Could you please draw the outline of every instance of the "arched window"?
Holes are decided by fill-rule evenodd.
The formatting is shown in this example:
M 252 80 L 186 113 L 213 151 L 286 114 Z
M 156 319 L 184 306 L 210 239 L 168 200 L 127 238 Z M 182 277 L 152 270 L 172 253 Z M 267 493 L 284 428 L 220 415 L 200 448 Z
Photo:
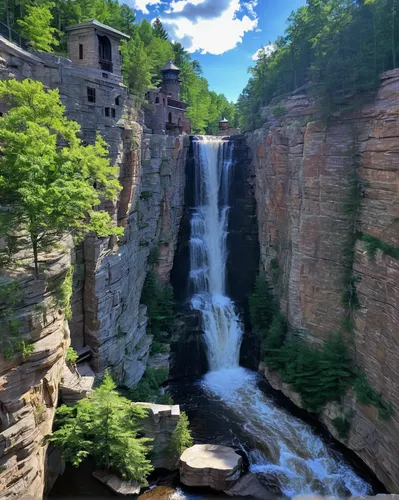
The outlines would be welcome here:
M 163 100 L 163 105 L 167 104 L 166 103 L 165 97 Z
M 172 112 L 169 112 L 168 119 L 169 123 L 173 123 L 172 118 Z
M 112 46 L 110 40 L 107 36 L 98 35 L 98 43 L 99 63 L 102 70 L 112 72 Z
M 156 97 L 155 103 L 157 103 L 157 105 L 160 101 L 159 97 Z
M 179 117 L 178 122 L 178 126 L 181 127 L 181 121 L 182 121 L 181 117 Z
M 115 105 L 118 106 L 120 105 L 120 97 L 119 95 L 115 97 Z

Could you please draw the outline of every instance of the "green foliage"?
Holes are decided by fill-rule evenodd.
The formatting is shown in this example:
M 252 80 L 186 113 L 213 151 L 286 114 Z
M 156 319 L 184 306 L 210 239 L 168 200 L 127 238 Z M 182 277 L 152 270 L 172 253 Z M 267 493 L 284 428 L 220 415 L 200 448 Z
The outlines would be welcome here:
M 396 14 L 396 0 L 353 1 L 349 0 L 308 0 L 306 4 L 290 15 L 285 35 L 277 39 L 270 50 L 262 50 L 255 65 L 249 69 L 251 76 L 249 81 L 238 100 L 237 106 L 240 126 L 245 130 L 250 130 L 261 125 L 259 114 L 260 107 L 272 104 L 298 88 L 311 93 L 321 104 L 324 116 L 359 106 L 379 84 L 379 75 L 383 72 L 397 67 L 397 52 L 399 44 L 399 18 Z
M 70 346 L 67 350 L 66 355 L 66 362 L 73 365 L 75 364 L 79 357 L 78 353 L 71 347 Z
M 32 5 L 26 5 L 26 14 L 23 19 L 19 19 L 17 22 L 21 30 L 21 34 L 32 43 L 34 49 L 38 51 L 53 52 L 53 48 L 58 46 L 59 42 L 56 37 L 57 29 L 50 26 L 53 19 L 52 9 L 55 7 L 55 3 L 46 1 L 41 1 L 35 0 Z
M 378 250 L 391 257 L 395 259 L 399 259 L 399 248 L 392 246 L 369 234 L 364 232 L 360 234 L 360 238 L 365 244 L 366 251 L 371 261 L 374 261 Z
M 351 426 L 351 419 L 350 419 L 346 417 L 337 417 L 332 420 L 332 422 L 334 426 L 338 432 L 339 437 L 344 440 L 348 439 Z
M 170 450 L 174 455 L 178 459 L 186 449 L 190 448 L 193 444 L 193 440 L 190 432 L 189 425 L 189 421 L 187 416 L 185 412 L 181 412 L 178 422 L 172 434 L 171 439 L 170 446 Z
M 275 118 L 279 118 L 285 114 L 287 113 L 287 109 L 285 107 L 281 106 L 277 106 L 272 109 L 272 112 Z
M 279 263 L 277 258 L 274 259 L 273 258 L 270 264 L 272 272 L 272 277 L 273 285 L 277 285 L 280 275 L 280 270 Z
M 353 313 L 360 308 L 360 304 L 357 292 L 357 284 L 360 280 L 360 277 L 354 273 L 355 251 L 355 247 L 358 236 L 358 222 L 360 215 L 362 195 L 363 188 L 358 173 L 358 168 L 360 165 L 360 159 L 357 151 L 352 154 L 353 160 L 352 170 L 347 175 L 348 186 L 344 200 L 343 211 L 347 219 L 347 233 L 342 252 L 344 259 L 344 271 L 343 282 L 342 303 L 347 312 L 345 321 L 343 326 L 348 332 L 352 332 L 353 328 Z
M 142 201 L 146 201 L 150 199 L 152 196 L 152 192 L 148 190 L 145 190 L 140 193 L 140 198 Z
M 74 268 L 75 267 L 71 266 L 61 284 L 56 292 L 54 296 L 55 301 L 58 307 L 63 308 L 65 312 L 65 319 L 71 319 L 72 315 L 72 311 L 70 301 L 72 296 L 73 288 L 73 276 Z
M 139 482 L 143 485 L 147 485 L 147 477 L 153 469 L 151 464 L 147 457 L 150 450 L 149 439 L 137 437 L 141 434 L 140 422 L 146 415 L 146 411 L 141 407 L 134 405 L 115 391 L 116 386 L 107 372 L 103 382 L 89 397 L 82 400 L 72 407 L 63 405 L 57 410 L 56 423 L 57 430 L 48 438 L 63 450 L 63 459 L 76 467 L 89 456 L 93 458 L 97 466 L 116 473 L 123 479 Z
M 41 83 L 28 80 L 21 82 L 10 80 L 0 82 L 0 97 L 11 106 L 8 112 L 0 118 L 0 141 L 1 145 L 0 166 L 0 195 L 3 203 L 9 207 L 9 211 L 0 215 L 1 225 L 5 235 L 10 234 L 18 227 L 27 231 L 33 252 L 36 274 L 38 274 L 38 253 L 54 244 L 64 232 L 71 231 L 80 235 L 93 229 L 99 236 L 123 233 L 123 229 L 116 227 L 107 211 L 93 211 L 105 199 L 114 201 L 121 187 L 117 179 L 117 168 L 110 166 L 105 142 L 99 135 L 94 145 L 83 146 L 79 137 L 80 128 L 78 124 L 68 120 L 64 115 L 65 107 L 61 104 L 58 90 L 46 91 Z
M 162 24 L 159 17 L 157 17 L 154 21 L 152 26 L 153 28 L 153 32 L 155 37 L 165 40 L 168 40 L 168 35 Z
M 249 297 L 249 302 L 252 326 L 258 330 L 267 330 L 271 324 L 276 308 L 275 300 L 271 292 L 268 284 L 265 278 L 258 276 L 255 285 L 254 290 Z
M 28 343 L 24 340 L 20 338 L 20 334 L 19 330 L 22 324 L 20 320 L 14 316 L 17 309 L 23 305 L 23 294 L 20 288 L 20 283 L 16 280 L 1 280 L 0 285 L 0 351 L 6 360 L 10 360 L 15 358 L 16 356 L 21 355 L 23 361 L 34 352 L 34 345 Z
M 153 271 L 149 271 L 146 277 L 142 292 L 141 303 L 147 305 L 148 323 L 148 332 L 153 335 L 155 340 L 166 342 L 171 335 L 174 322 L 174 304 L 173 289 L 170 285 L 160 286 L 157 277 Z
M 357 375 L 354 385 L 354 390 L 359 400 L 362 404 L 375 406 L 378 410 L 379 417 L 383 420 L 389 420 L 393 416 L 394 412 L 391 404 L 383 399 L 381 395 L 376 392 L 371 386 L 365 374 L 361 372 Z
M 165 400 L 159 390 L 162 384 L 166 382 L 168 377 L 168 369 L 166 368 L 154 369 L 148 368 L 140 381 L 135 388 L 128 391 L 128 398 L 135 402 L 151 402 L 156 403 L 161 401 L 159 400 Z

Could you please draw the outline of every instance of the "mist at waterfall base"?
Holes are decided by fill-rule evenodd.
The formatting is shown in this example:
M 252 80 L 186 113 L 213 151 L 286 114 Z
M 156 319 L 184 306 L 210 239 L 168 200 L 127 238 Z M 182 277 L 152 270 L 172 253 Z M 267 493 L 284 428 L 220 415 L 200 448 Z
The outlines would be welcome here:
M 195 204 L 191 214 L 190 265 L 191 308 L 200 311 L 207 348 L 208 361 L 210 370 L 201 381 L 201 387 L 210 399 L 218 402 L 219 410 L 226 411 L 226 425 L 230 425 L 232 417 L 240 428 L 240 433 L 248 436 L 247 444 L 242 446 L 247 453 L 250 471 L 256 473 L 263 483 L 287 496 L 306 493 L 341 496 L 348 495 L 363 495 L 370 492 L 370 486 L 353 471 L 351 467 L 316 435 L 310 426 L 276 405 L 258 386 L 258 375 L 239 366 L 239 355 L 243 332 L 241 320 L 233 302 L 226 294 L 226 276 L 229 194 L 233 171 L 233 143 L 219 138 L 203 136 L 193 139 L 194 159 L 194 193 Z

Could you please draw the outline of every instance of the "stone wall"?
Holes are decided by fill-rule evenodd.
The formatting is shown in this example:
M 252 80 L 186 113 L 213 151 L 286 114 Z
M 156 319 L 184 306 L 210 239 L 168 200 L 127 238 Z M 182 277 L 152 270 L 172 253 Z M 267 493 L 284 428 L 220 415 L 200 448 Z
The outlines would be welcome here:
M 323 342 L 331 332 L 338 332 L 349 312 L 343 305 L 342 296 L 349 264 L 343 253 L 351 227 L 344 207 L 351 195 L 350 186 L 355 174 L 362 192 L 356 229 L 374 236 L 396 248 L 399 244 L 399 227 L 396 221 L 399 209 L 398 160 L 399 148 L 399 70 L 383 74 L 381 86 L 372 102 L 360 112 L 333 117 L 327 125 L 313 120 L 315 107 L 306 95 L 296 95 L 283 103 L 287 113 L 280 119 L 275 119 L 267 108 L 262 111 L 266 124 L 248 138 L 256 171 L 256 191 L 262 266 L 280 299 L 281 307 L 293 328 L 308 331 L 310 342 Z M 399 490 L 399 462 L 397 454 L 399 443 L 399 382 L 398 365 L 399 349 L 397 340 L 399 333 L 399 268 L 398 261 L 378 251 L 374 262 L 368 257 L 363 241 L 356 240 L 354 265 L 360 308 L 354 314 L 354 344 L 351 354 L 366 373 L 371 384 L 394 407 L 394 416 L 387 422 L 379 419 L 376 408 L 359 404 L 352 393 L 347 396 L 340 407 L 328 408 L 323 418 L 332 433 L 338 437 L 332 423 L 333 418 L 355 409 L 348 445 L 367 463 L 390 491 Z

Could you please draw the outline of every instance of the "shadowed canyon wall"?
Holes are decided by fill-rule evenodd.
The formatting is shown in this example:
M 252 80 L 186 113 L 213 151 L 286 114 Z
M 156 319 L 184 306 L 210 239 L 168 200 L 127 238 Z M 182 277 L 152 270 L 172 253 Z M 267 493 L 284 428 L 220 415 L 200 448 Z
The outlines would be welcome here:
M 116 204 L 106 203 L 105 207 L 119 224 L 125 226 L 125 235 L 117 242 L 112 238 L 87 237 L 83 244 L 74 247 L 72 239 L 66 239 L 56 252 L 40 255 L 41 278 L 34 280 L 29 259 L 23 267 L 4 271 L 3 275 L 9 279 L 18 280 L 24 300 L 17 308 L 15 316 L 21 323 L 18 333 L 26 342 L 34 345 L 34 352 L 23 359 L 20 354 L 8 362 L 0 355 L 0 498 L 41 498 L 45 486 L 51 487 L 59 471 L 60 458 L 52 455 L 45 467 L 47 446 L 44 436 L 51 432 L 67 348 L 71 344 L 76 350 L 88 345 L 92 352 L 91 364 L 98 376 L 108 367 L 120 383 L 130 387 L 136 385 L 145 371 L 152 339 L 146 332 L 147 318 L 146 307 L 139 304 L 150 252 L 157 249 L 160 256 L 156 271 L 161 282 L 168 281 L 173 260 L 184 200 L 184 171 L 188 137 L 143 133 L 142 115 L 119 78 L 103 78 L 101 70 L 73 67 L 69 60 L 48 54 L 32 55 L 0 38 L 0 78 L 31 78 L 40 80 L 50 88 L 58 88 L 68 116 L 82 125 L 82 138 L 90 143 L 99 131 L 108 144 L 111 162 L 119 167 L 119 178 L 123 189 Z M 71 265 L 74 265 L 72 305 L 72 317 L 68 323 L 54 298 Z M 96 88 L 97 103 L 87 103 L 87 85 Z M 115 105 L 115 118 L 104 116 L 104 107 Z
M 383 75 L 380 88 L 373 101 L 359 112 L 334 116 L 326 123 L 314 121 L 315 104 L 305 95 L 294 95 L 283 102 L 285 113 L 281 118 L 274 118 L 270 109 L 261 110 L 266 125 L 247 137 L 256 171 L 256 193 L 262 265 L 280 300 L 281 308 L 293 328 L 308 332 L 310 341 L 317 343 L 325 341 L 331 332 L 338 332 L 350 318 L 353 324 L 351 353 L 357 364 L 365 371 L 372 386 L 394 409 L 394 416 L 387 421 L 380 419 L 376 407 L 361 404 L 353 393 L 347 394 L 341 405 L 333 404 L 326 408 L 321 418 L 335 437 L 340 438 L 331 420 L 355 410 L 349 437 L 345 443 L 365 461 L 390 491 L 399 491 L 399 463 L 397 451 L 399 444 L 399 261 L 378 249 L 373 259 L 360 235 L 369 235 L 393 247 L 399 246 L 399 186 L 398 182 L 399 156 L 399 70 L 394 70 Z M 348 273 L 352 275 L 360 305 L 358 309 L 348 310 L 343 301 L 343 293 L 348 285 Z M 300 399 L 278 376 L 266 369 L 265 373 L 274 387 L 282 390 L 300 406 Z M 360 195 L 356 213 L 347 214 L 355 185 Z M 354 263 L 349 262 L 345 249 L 354 233 Z

